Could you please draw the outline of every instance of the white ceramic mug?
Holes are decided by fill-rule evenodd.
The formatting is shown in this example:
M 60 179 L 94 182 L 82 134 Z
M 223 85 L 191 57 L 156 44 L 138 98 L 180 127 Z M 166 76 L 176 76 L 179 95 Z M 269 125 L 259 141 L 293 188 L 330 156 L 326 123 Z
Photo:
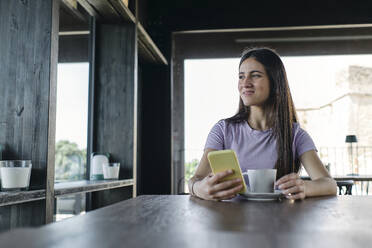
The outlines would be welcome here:
M 244 175 L 248 175 L 249 183 L 249 188 L 247 188 L 248 193 L 249 192 L 258 193 L 273 193 L 274 191 L 274 186 L 276 178 L 276 174 L 277 170 L 275 169 L 250 169 L 243 173 Z

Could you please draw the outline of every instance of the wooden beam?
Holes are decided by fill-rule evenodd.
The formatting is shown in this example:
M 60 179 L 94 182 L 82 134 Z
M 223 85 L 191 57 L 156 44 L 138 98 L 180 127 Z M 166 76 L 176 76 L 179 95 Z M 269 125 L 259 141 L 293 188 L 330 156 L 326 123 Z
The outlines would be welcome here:
M 57 86 L 57 73 L 58 57 L 59 25 L 59 6 L 60 8 L 59 0 L 53 0 L 52 3 L 51 27 L 50 38 L 51 42 L 50 47 L 50 64 L 49 93 L 49 99 L 48 122 L 48 135 L 47 164 L 46 192 L 46 223 L 50 223 L 53 222 L 54 208 L 54 188 L 55 166 L 55 144 L 56 122 L 56 108 Z
M 122 0 L 109 0 L 109 1 L 111 4 L 116 10 L 124 20 L 129 21 L 135 23 L 136 18 L 135 17 L 131 11 L 129 10 L 128 6 L 125 5 Z
M 120 20 L 120 16 L 110 3 L 109 1 L 95 0 L 86 0 L 99 14 L 105 21 L 118 21 Z
M 62 0 L 62 2 L 61 7 L 69 10 L 69 12 L 77 18 L 83 21 L 85 21 L 85 19 L 83 15 L 78 9 L 78 5 L 77 0 Z
M 138 23 L 138 39 L 140 43 L 139 50 L 141 56 L 143 56 L 145 60 L 151 60 L 148 62 L 152 62 L 154 63 L 168 65 L 168 61 L 167 60 L 162 53 L 158 48 L 149 35 L 140 23 Z
M 171 74 L 172 75 L 171 82 L 171 152 L 171 159 L 172 163 L 171 166 L 172 182 L 171 180 L 172 188 L 172 194 L 176 194 L 184 192 L 184 184 L 179 182 L 184 179 L 184 150 L 185 152 L 184 143 L 185 136 L 184 123 L 184 61 L 182 44 L 181 44 L 172 36 L 172 50 L 174 53 L 172 57 L 172 61 Z
M 98 18 L 96 19 L 100 19 L 101 17 L 99 13 L 97 11 L 93 6 L 89 4 L 88 0 L 77 0 L 80 5 L 93 17 Z

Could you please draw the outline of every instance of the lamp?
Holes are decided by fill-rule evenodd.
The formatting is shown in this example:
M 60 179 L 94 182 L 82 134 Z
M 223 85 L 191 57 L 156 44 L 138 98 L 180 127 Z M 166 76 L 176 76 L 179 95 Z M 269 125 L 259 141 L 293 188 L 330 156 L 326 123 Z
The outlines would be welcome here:
M 351 176 L 358 175 L 357 173 L 354 173 L 353 160 L 353 154 L 352 143 L 356 143 L 357 142 L 357 138 L 356 135 L 347 135 L 345 141 L 346 143 L 350 143 L 350 147 L 351 159 L 352 172 L 351 174 L 347 174 Z

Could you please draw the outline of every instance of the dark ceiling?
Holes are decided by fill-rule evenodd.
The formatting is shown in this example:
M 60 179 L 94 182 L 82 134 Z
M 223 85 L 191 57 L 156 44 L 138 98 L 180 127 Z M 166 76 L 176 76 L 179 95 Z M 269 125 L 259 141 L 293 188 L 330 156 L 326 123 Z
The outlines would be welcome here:
M 145 5 L 147 16 L 146 24 L 153 26 L 157 26 L 161 25 L 165 28 L 172 31 L 188 30 L 238 28 L 270 26 L 294 26 L 311 25 L 365 23 L 372 21 L 372 3 L 369 1 L 357 2 L 359 1 L 316 1 L 312 0 L 288 1 L 273 1 L 263 0 L 259 1 L 243 0 L 232 0 L 228 1 L 216 0 L 161 0 L 159 1 L 148 1 Z
M 353 24 L 372 23 L 372 1 L 347 1 L 325 0 L 321 1 L 307 0 L 292 1 L 246 0 L 232 0 L 228 1 L 216 0 L 159 0 L 155 1 L 147 0 L 139 0 L 141 4 L 139 8 L 139 18 L 161 50 L 169 56 L 171 44 L 171 33 L 175 31 L 203 30 L 212 29 L 228 29 L 262 27 L 303 26 L 322 25 Z
M 212 29 L 232 29 L 241 28 L 264 27 L 303 26 L 322 25 L 353 24 L 372 23 L 372 1 L 346 1 L 326 0 L 320 1 L 300 0 L 295 1 L 263 0 L 259 1 L 243 0 L 167 0 L 138 0 L 138 18 L 159 48 L 169 58 L 171 50 L 171 33 L 175 31 L 203 30 Z M 85 21 L 78 18 L 72 14 L 62 6 L 60 22 L 60 30 L 81 30 L 88 29 L 87 14 L 83 13 Z M 129 0 L 131 4 L 133 12 L 133 1 Z

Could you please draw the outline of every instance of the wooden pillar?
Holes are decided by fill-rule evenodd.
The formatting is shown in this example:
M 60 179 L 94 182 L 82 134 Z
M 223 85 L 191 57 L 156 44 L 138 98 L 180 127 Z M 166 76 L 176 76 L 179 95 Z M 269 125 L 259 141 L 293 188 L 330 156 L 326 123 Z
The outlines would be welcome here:
M 136 32 L 135 23 L 104 24 L 100 23 L 96 23 L 95 62 L 95 86 L 94 93 L 95 101 L 93 119 L 93 151 L 98 152 L 107 152 L 111 154 L 110 161 L 116 162 L 120 162 L 120 179 L 126 179 L 133 178 L 133 172 L 136 167 L 136 161 L 135 152 L 137 148 L 136 137 L 137 128 L 136 123 L 137 100 L 136 63 Z M 92 194 L 92 208 L 125 199 L 127 194 L 122 194 L 110 193 L 110 191 L 96 192 Z M 119 190 L 126 191 L 133 191 L 132 187 L 125 187 Z
M 137 166 L 138 174 L 138 180 L 137 184 L 138 194 L 171 194 L 171 187 L 170 180 L 171 176 L 170 157 L 171 157 L 170 144 L 171 137 L 170 132 L 171 121 L 170 110 L 170 94 L 169 71 L 168 67 L 164 65 L 148 64 L 142 63 L 139 67 L 139 97 L 140 101 L 139 114 L 140 131 L 139 140 L 140 154 Z
M 184 55 L 182 46 L 177 46 L 179 43 L 176 35 L 172 35 L 172 47 L 173 55 L 171 63 L 171 76 L 171 109 L 172 113 L 171 122 L 171 131 L 172 135 L 171 139 L 172 163 L 172 194 L 176 194 L 184 192 L 184 150 L 185 152 L 184 143 L 185 136 L 184 123 Z
M 59 0 L 35 0 L 31 1 L 17 0 L 0 0 L 0 35 L 1 39 L 0 46 L 0 144 L 4 145 L 3 159 L 23 159 L 32 160 L 32 169 L 30 185 L 30 189 L 46 189 L 46 200 L 20 204 L 0 208 L 0 229 L 5 230 L 12 227 L 40 225 L 52 221 L 53 215 L 54 185 L 54 162 L 56 91 L 58 44 Z

